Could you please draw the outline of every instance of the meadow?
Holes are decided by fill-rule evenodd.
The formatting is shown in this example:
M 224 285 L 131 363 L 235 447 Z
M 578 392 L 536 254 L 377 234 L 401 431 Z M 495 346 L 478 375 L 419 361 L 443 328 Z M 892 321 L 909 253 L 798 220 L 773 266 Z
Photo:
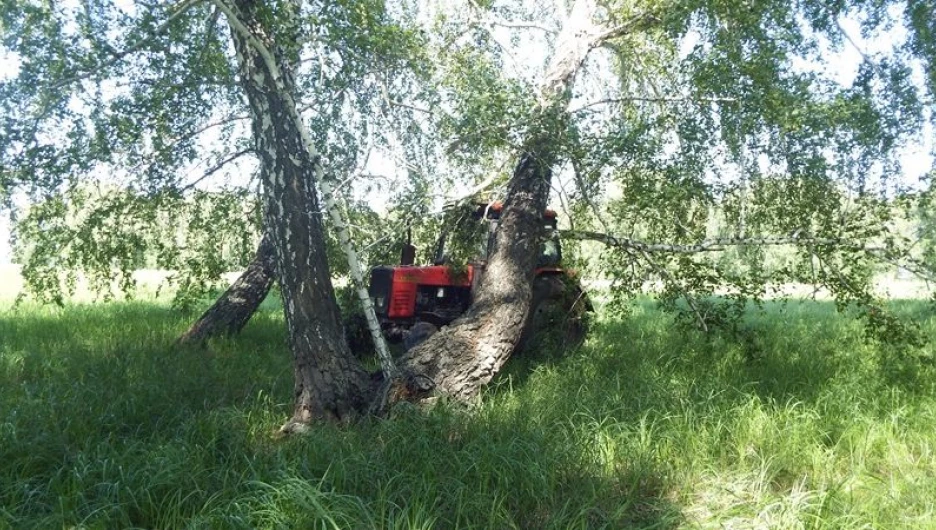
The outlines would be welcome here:
M 511 361 L 473 409 L 442 403 L 427 410 L 399 405 L 387 419 L 368 418 L 350 425 L 317 425 L 306 435 L 282 439 L 273 434 L 291 412 L 292 375 L 280 310 L 270 300 L 238 338 L 213 341 L 204 348 L 174 349 L 171 344 L 190 320 L 156 299 L 95 304 L 74 302 L 62 308 L 0 302 L 0 528 L 374 528 L 378 529 L 517 528 L 936 528 L 936 382 L 930 346 L 910 351 L 865 340 L 859 323 L 837 314 L 830 302 L 772 303 L 747 315 L 742 334 L 705 334 L 677 326 L 647 298 L 627 316 L 600 309 L 585 345 L 572 352 L 549 342 Z M 894 301 L 895 310 L 918 321 L 936 339 L 936 316 L 924 301 Z

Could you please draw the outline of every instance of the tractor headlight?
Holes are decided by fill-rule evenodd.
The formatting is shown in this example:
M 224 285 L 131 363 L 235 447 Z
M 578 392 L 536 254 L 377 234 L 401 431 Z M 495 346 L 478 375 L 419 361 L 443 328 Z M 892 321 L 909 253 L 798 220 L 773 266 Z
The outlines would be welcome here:
M 375 297 L 374 300 L 374 305 L 378 308 L 382 308 L 384 307 L 385 299 L 384 297 Z
M 445 295 L 445 289 L 441 287 L 437 289 L 436 296 L 438 298 L 443 298 Z

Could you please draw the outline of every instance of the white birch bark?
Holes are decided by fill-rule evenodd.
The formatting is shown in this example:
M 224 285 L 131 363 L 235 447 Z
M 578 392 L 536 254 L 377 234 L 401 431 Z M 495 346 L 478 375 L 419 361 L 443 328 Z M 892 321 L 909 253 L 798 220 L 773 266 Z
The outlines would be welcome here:
M 364 313 L 368 327 L 381 363 L 381 368 L 388 381 L 397 375 L 397 371 L 376 315 L 374 307 L 367 288 L 360 260 L 351 240 L 350 233 L 334 197 L 334 189 L 330 180 L 324 176 L 323 168 L 319 162 L 316 168 L 326 208 L 336 229 L 340 245 L 345 253 L 355 290 Z
M 320 184 L 326 209 L 337 231 L 338 239 L 347 259 L 356 291 L 367 321 L 369 330 L 376 348 L 385 377 L 389 380 L 396 375 L 397 371 L 377 319 L 372 302 L 368 294 L 360 261 L 352 243 L 348 229 L 334 196 L 334 188 L 324 169 L 321 157 L 301 116 L 292 94 L 286 89 L 281 72 L 271 51 L 251 33 L 238 17 L 234 9 L 224 0 L 211 0 L 225 14 L 231 26 L 250 44 L 263 60 L 286 107 L 290 119 L 294 121 L 300 133 L 303 145 L 314 166 L 314 172 Z

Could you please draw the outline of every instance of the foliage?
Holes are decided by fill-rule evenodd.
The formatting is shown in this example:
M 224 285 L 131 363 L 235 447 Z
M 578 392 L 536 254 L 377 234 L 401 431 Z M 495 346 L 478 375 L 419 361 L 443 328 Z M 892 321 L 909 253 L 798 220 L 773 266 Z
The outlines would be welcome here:
M 0 494 L 0 526 L 18 528 L 83 527 L 236 528 L 318 526 L 329 528 L 668 528 L 701 526 L 845 528 L 927 526 L 934 510 L 933 461 L 925 456 L 936 441 L 936 390 L 932 364 L 899 362 L 886 347 L 863 342 L 860 326 L 836 314 L 830 303 L 767 304 L 765 313 L 746 312 L 749 341 L 674 327 L 671 319 L 642 299 L 624 321 L 601 309 L 588 342 L 575 356 L 552 352 L 519 357 L 495 383 L 481 406 L 468 411 L 444 404 L 426 412 L 398 407 L 392 421 L 368 420 L 353 428 L 319 423 L 303 437 L 281 440 L 270 436 L 289 410 L 293 384 L 279 308 L 266 305 L 237 340 L 213 340 L 202 355 L 181 355 L 164 347 L 189 323 L 157 301 L 134 302 L 40 307 L 30 302 L 0 316 Z M 905 302 L 893 308 L 933 329 L 932 314 L 919 302 Z
M 132 274 L 137 269 L 163 269 L 177 272 L 171 283 L 175 286 L 173 306 L 187 309 L 210 289 L 219 287 L 224 273 L 244 267 L 253 256 L 259 236 L 258 206 L 252 196 L 241 193 L 217 193 L 197 192 L 185 195 L 164 192 L 149 196 L 118 189 L 104 190 L 77 190 L 50 198 L 30 208 L 17 224 L 14 258 L 22 265 L 27 288 L 40 301 L 62 304 L 75 290 L 80 272 L 92 290 L 112 299 L 117 292 L 132 293 L 134 285 Z M 64 283 L 57 282 L 63 270 L 67 272 Z
M 483 182 L 496 195 L 518 151 L 535 136 L 555 158 L 554 194 L 574 226 L 658 246 L 647 253 L 621 244 L 603 251 L 595 273 L 612 278 L 620 297 L 635 296 L 649 280 L 663 284 L 663 301 L 703 329 L 737 320 L 748 300 L 761 298 L 777 283 L 806 282 L 833 293 L 842 308 L 856 308 L 876 337 L 913 335 L 883 311 L 872 291 L 872 274 L 884 264 L 913 258 L 915 239 L 903 237 L 894 214 L 894 201 L 904 199 L 909 184 L 901 181 L 900 150 L 933 123 L 933 6 L 917 1 L 827 3 L 770 1 L 602 2 L 592 29 L 607 30 L 605 40 L 579 44 L 595 48 L 562 98 L 569 105 L 540 113 L 540 87 L 561 45 L 555 39 L 571 16 L 566 2 L 499 1 L 479 2 L 304 2 L 294 19 L 290 1 L 262 2 L 263 14 L 276 24 L 271 40 L 304 36 L 296 46 L 296 99 L 346 203 L 370 263 L 391 262 L 407 228 L 426 250 L 448 222 L 433 215 L 445 201 Z M 140 4 L 130 10 L 106 3 L 56 8 L 10 1 L 2 7 L 3 47 L 20 58 L 18 75 L 1 81 L 0 193 L 26 192 L 37 205 L 48 199 L 69 202 L 86 178 L 103 172 L 121 176 L 130 193 L 191 195 L 202 179 L 255 171 L 246 106 L 233 71 L 234 60 L 219 13 L 205 2 L 160 5 Z M 47 241 L 44 263 L 27 268 L 35 288 L 58 286 L 60 231 L 25 231 Z M 99 245 L 114 254 L 103 260 L 88 254 L 81 267 L 96 267 L 103 279 L 130 262 L 119 257 L 131 239 Z M 369 157 L 378 151 L 399 169 L 398 179 L 369 178 Z M 861 57 L 853 75 L 833 75 L 832 63 L 853 47 Z M 191 272 L 195 285 L 214 274 L 213 258 L 203 252 Z M 890 49 L 866 50 L 863 42 L 901 34 Z M 385 216 L 356 198 L 386 197 Z M 732 241 L 711 251 L 684 250 L 714 239 Z M 733 305 L 708 304 L 707 296 L 730 292 Z M 226 183 L 236 196 L 252 189 L 246 179 Z M 762 241 L 786 238 L 778 258 Z M 860 36 L 844 30 L 846 19 L 860 23 Z M 233 217 L 218 221 L 234 228 L 246 223 Z M 330 263 L 341 274 L 340 259 Z
M 930 188 L 924 192 L 914 197 L 908 204 L 911 211 L 910 215 L 917 220 L 915 238 L 919 245 L 918 253 L 914 256 L 918 258 L 918 265 L 930 273 L 936 272 L 936 206 L 932 179 L 934 175 L 930 175 Z
M 469 263 L 486 259 L 488 251 L 487 247 L 490 228 L 490 220 L 480 217 L 487 214 L 485 207 L 475 203 L 466 203 L 447 210 L 440 223 L 440 237 L 444 237 L 442 260 L 456 271 L 464 271 Z

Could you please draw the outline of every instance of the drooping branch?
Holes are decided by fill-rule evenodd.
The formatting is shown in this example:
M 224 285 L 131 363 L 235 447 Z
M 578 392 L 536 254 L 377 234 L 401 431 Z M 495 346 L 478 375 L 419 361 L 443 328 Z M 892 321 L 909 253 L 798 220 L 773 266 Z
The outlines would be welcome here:
M 908 247 L 898 250 L 891 247 L 840 238 L 815 237 L 798 230 L 788 236 L 736 237 L 706 239 L 694 244 L 674 244 L 652 243 L 628 237 L 597 232 L 565 230 L 560 232 L 560 236 L 568 239 L 599 242 L 621 250 L 632 256 L 641 258 L 662 278 L 673 283 L 672 276 L 655 262 L 653 255 L 672 254 L 694 254 L 724 251 L 732 247 L 751 247 L 796 246 L 808 249 L 810 256 L 818 258 L 820 267 L 832 272 L 840 285 L 845 286 L 850 293 L 859 293 L 860 289 L 852 285 L 838 269 L 831 266 L 816 252 L 817 248 L 845 249 L 880 263 L 900 268 L 928 283 L 936 282 L 936 274 L 927 264 L 912 256 Z M 704 330 L 704 320 L 691 295 L 687 290 L 679 288 Z M 813 272 L 813 283 L 817 283 L 817 277 Z
M 838 238 L 826 238 L 814 237 L 799 231 L 795 232 L 788 236 L 744 237 L 715 238 L 701 241 L 697 243 L 684 245 L 676 244 L 651 243 L 636 239 L 604 233 L 588 231 L 561 231 L 559 236 L 575 240 L 589 240 L 596 241 L 609 245 L 643 252 L 658 253 L 687 254 L 722 251 L 729 247 L 748 246 L 810 245 L 837 245 L 844 244 L 845 240 Z M 864 250 L 872 250 L 877 247 L 869 247 Z

